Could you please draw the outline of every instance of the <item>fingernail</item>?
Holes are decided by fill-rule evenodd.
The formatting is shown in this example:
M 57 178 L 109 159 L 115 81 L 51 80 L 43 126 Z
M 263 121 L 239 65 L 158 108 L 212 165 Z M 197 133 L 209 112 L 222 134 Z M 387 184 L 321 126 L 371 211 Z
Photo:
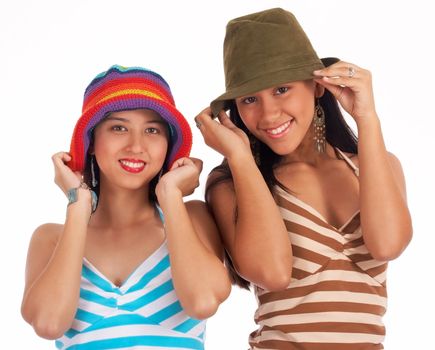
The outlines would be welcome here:
M 320 75 L 321 74 L 321 70 L 316 70 L 312 72 L 314 73 L 312 74 L 316 75 Z

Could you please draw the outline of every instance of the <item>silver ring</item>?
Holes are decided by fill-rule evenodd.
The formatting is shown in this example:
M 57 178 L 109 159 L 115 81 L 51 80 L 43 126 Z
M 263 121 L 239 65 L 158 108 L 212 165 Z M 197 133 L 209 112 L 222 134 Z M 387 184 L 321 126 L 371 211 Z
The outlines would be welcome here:
M 350 78 L 354 77 L 354 76 L 356 72 L 355 68 L 351 66 L 349 66 L 348 69 L 348 77 Z
M 200 128 L 202 125 L 202 123 L 201 123 L 195 119 L 195 123 L 197 128 Z

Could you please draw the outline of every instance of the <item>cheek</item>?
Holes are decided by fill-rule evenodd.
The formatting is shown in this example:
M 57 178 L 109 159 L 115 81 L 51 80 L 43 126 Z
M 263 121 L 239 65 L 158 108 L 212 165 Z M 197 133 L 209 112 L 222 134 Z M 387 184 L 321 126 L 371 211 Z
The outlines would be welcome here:
M 256 115 L 252 109 L 250 110 L 242 109 L 241 111 L 239 108 L 239 112 L 240 118 L 243 123 L 248 129 L 251 133 L 255 133 L 256 126 L 258 119 Z
M 166 138 L 156 138 L 156 139 L 152 141 L 152 147 L 149 148 L 151 152 L 151 148 L 153 153 L 155 157 L 162 159 L 163 162 L 169 150 L 169 146 L 168 141 Z
M 116 148 L 116 140 L 110 139 L 104 134 L 100 134 L 102 135 L 95 135 L 94 142 L 93 150 L 96 157 L 107 154 L 110 154 L 112 151 L 112 149 Z

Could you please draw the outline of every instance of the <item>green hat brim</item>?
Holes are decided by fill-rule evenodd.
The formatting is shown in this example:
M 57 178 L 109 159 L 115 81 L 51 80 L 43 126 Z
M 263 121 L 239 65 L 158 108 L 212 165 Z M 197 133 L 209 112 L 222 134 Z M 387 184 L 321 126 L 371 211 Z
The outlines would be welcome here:
M 230 89 L 211 102 L 210 106 L 214 117 L 216 117 L 221 110 L 228 110 L 230 101 L 236 98 L 250 94 L 272 87 L 282 84 L 297 81 L 309 80 L 314 78 L 313 71 L 315 70 L 324 68 L 324 66 L 320 60 L 315 60 L 303 66 L 291 66 L 272 72 L 262 72 L 257 76 L 237 86 Z

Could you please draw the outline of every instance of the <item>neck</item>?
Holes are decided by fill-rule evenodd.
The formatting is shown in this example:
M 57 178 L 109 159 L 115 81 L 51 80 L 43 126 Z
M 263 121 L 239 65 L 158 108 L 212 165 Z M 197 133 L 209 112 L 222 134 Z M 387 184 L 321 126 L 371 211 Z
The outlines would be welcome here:
M 288 154 L 283 156 L 280 164 L 282 165 L 297 162 L 301 162 L 309 164 L 313 166 L 317 166 L 323 161 L 331 158 L 335 158 L 335 152 L 333 148 L 330 144 L 326 143 L 326 147 L 325 152 L 322 153 L 318 152 L 315 146 L 314 135 L 313 129 L 311 127 L 299 146 L 292 152 Z
M 92 215 L 90 224 L 101 227 L 109 227 L 113 229 L 130 227 L 142 221 L 155 216 L 155 204 L 149 201 L 149 190 L 148 186 L 140 190 L 136 189 L 132 190 L 109 188 L 102 183 L 100 186 L 100 195 L 98 201 L 98 207 L 94 214 Z

